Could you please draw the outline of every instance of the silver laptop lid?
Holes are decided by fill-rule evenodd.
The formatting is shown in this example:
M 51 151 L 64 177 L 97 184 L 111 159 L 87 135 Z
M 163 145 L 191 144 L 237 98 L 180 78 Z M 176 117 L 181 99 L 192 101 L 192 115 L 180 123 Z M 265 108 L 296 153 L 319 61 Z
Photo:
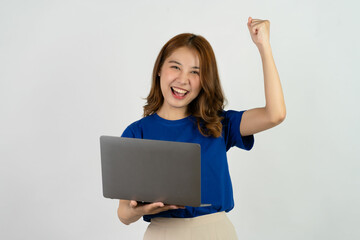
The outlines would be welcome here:
M 201 153 L 200 144 L 129 138 L 109 136 L 100 136 L 103 194 L 105 198 L 120 199 L 124 199 L 148 202 L 156 202 L 160 201 L 166 204 L 172 204 L 197 207 L 202 206 L 201 201 Z

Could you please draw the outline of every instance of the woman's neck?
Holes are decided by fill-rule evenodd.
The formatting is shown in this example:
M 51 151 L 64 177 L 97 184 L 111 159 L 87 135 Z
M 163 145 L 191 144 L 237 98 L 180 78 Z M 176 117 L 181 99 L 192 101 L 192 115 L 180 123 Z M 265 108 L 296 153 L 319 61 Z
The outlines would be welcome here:
M 166 109 L 163 107 L 161 107 L 157 112 L 158 115 L 162 118 L 169 120 L 177 120 L 185 118 L 188 116 L 190 115 L 188 113 L 187 115 L 186 109 L 171 109 L 173 110 Z

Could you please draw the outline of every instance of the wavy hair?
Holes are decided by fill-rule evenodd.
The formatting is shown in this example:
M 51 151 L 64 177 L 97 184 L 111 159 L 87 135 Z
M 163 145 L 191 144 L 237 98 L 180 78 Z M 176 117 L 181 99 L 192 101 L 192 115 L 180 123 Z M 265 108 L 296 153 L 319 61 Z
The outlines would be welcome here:
M 155 113 L 160 109 L 164 101 L 160 86 L 160 78 L 158 75 L 165 60 L 176 50 L 181 47 L 187 47 L 198 54 L 200 65 L 200 79 L 201 89 L 198 95 L 187 107 L 187 113 L 192 115 L 196 118 L 198 128 L 201 134 L 205 136 L 210 136 L 217 137 L 221 136 L 222 128 L 221 120 L 224 118 L 221 115 L 224 109 L 225 99 L 220 82 L 215 55 L 211 46 L 207 40 L 202 36 L 189 33 L 182 33 L 169 40 L 162 48 L 158 55 L 153 69 L 152 78 L 152 85 L 148 97 L 146 98 L 147 102 L 144 108 L 144 112 L 143 116 L 145 117 Z

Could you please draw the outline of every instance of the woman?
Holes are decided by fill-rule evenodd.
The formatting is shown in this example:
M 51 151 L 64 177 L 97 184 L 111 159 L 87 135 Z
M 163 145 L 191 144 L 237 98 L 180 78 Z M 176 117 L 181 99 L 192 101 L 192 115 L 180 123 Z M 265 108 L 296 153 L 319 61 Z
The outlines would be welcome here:
M 258 48 L 262 59 L 264 75 L 266 106 L 244 111 L 224 110 L 224 97 L 220 82 L 214 53 L 211 46 L 206 39 L 201 36 L 187 33 L 178 35 L 169 40 L 160 51 L 154 66 L 151 89 L 144 107 L 144 117 L 128 126 L 122 136 L 127 137 L 197 143 L 201 144 L 202 167 L 202 202 L 212 203 L 210 207 L 200 207 L 196 208 L 187 206 L 165 205 L 160 202 L 148 204 L 140 204 L 135 201 L 127 200 L 120 200 L 118 211 L 119 219 L 125 224 L 129 224 L 143 217 L 145 221 L 150 222 L 143 239 L 237 239 L 235 229 L 225 214 L 234 207 L 232 188 L 227 162 L 226 153 L 231 147 L 236 146 L 245 150 L 250 150 L 254 143 L 254 134 L 276 126 L 284 120 L 286 113 L 284 100 L 280 81 L 272 55 L 269 39 L 270 22 L 267 20 L 253 19 L 249 17 L 247 24 L 253 41 Z

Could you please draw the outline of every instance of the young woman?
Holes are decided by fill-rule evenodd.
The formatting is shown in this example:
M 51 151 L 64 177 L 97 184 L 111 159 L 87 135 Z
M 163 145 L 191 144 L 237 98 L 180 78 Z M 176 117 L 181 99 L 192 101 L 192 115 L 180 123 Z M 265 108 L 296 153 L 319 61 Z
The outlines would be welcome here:
M 125 225 L 136 221 L 142 217 L 146 221 L 150 222 L 143 239 L 197 239 L 237 239 L 234 227 L 225 214 L 234 207 L 232 187 L 227 162 L 226 153 L 231 147 L 236 146 L 245 150 L 250 150 L 254 143 L 254 134 L 276 126 L 284 120 L 286 113 L 282 90 L 279 78 L 273 58 L 269 40 L 269 32 L 270 24 L 268 20 L 253 19 L 249 17 L 247 24 L 253 41 L 259 50 L 262 60 L 264 75 L 266 106 L 244 111 L 224 110 L 224 97 L 220 83 L 215 56 L 211 46 L 206 39 L 201 36 L 187 33 L 177 35 L 168 41 L 161 50 L 158 56 L 153 70 L 152 85 L 144 110 L 144 117 L 128 126 L 122 136 L 127 137 L 197 143 L 201 144 L 202 168 L 202 201 L 213 204 L 209 207 L 194 207 L 170 205 L 165 205 L 160 202 L 148 204 L 139 204 L 135 201 L 125 200 L 120 200 L 118 211 L 118 217 Z

